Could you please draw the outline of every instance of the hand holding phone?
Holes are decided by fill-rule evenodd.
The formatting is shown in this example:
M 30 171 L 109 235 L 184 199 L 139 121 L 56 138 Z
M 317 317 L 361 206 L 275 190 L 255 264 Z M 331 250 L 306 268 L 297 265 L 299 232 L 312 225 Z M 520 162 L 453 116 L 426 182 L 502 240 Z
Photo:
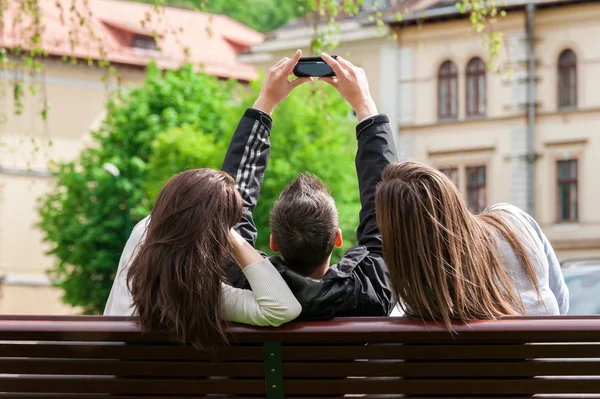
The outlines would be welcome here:
M 297 77 L 330 77 L 337 76 L 333 70 L 322 58 L 317 56 L 318 57 L 301 57 L 296 65 L 293 70 L 294 75 Z M 335 55 L 330 56 L 334 59 L 338 57 Z
M 262 86 L 259 96 L 255 102 L 253 107 L 269 114 L 271 114 L 277 105 L 288 97 L 288 96 L 293 89 L 304 83 L 313 81 L 311 77 L 298 78 L 289 82 L 289 77 L 302 54 L 298 49 L 291 59 L 286 57 L 282 59 L 269 69 Z
M 324 53 L 320 55 L 336 74 L 336 78 L 330 77 L 319 77 L 319 80 L 326 82 L 334 87 L 340 94 L 352 107 L 360 121 L 366 118 L 377 114 L 377 108 L 370 94 L 368 82 L 366 75 L 363 69 L 358 67 L 341 57 L 334 58 Z

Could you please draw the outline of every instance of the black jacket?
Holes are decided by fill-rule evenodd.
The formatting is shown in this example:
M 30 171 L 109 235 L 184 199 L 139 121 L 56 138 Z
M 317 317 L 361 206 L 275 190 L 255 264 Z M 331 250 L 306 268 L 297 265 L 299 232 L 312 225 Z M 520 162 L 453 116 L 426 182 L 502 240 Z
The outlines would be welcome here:
M 358 148 L 355 164 L 358 176 L 361 202 L 360 221 L 357 231 L 358 246 L 349 249 L 338 264 L 332 266 L 321 280 L 316 280 L 299 274 L 286 267 L 284 261 L 276 256 L 270 258 L 302 306 L 303 310 L 298 320 L 317 320 L 343 316 L 388 316 L 395 306 L 386 266 L 383 260 L 381 236 L 376 223 L 374 199 L 375 191 L 383 170 L 388 164 L 397 160 L 389 119 L 384 115 L 377 115 L 360 122 L 356 129 Z M 270 153 L 270 143 L 269 139 L 272 123 L 270 116 L 256 109 L 248 109 L 239 123 L 228 150 L 222 169 L 234 177 L 244 203 L 243 219 L 235 228 L 251 245 L 255 246 L 257 231 L 251 215 L 257 203 Z M 230 265 L 227 270 L 227 277 L 231 285 L 240 288 L 250 289 L 247 281 L 237 265 Z

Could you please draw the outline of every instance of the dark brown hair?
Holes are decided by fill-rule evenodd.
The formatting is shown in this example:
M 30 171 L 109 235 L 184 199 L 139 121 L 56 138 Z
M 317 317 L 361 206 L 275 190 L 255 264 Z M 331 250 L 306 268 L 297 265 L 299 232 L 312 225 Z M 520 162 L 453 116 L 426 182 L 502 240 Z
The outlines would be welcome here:
M 509 243 L 539 294 L 537 280 L 532 261 L 524 245 L 498 212 L 485 211 L 477 216 L 470 212 L 455 186 L 446 175 L 434 169 L 415 162 L 403 162 L 389 165 L 384 170 L 381 183 L 376 193 L 376 214 L 383 241 L 384 258 L 388 266 L 394 293 L 408 316 L 431 320 L 443 320 L 449 328 L 451 320 L 467 321 L 493 319 L 509 315 L 520 315 L 525 313 L 524 305 L 514 286 L 514 281 L 502 265 L 497 249 L 496 237 L 502 238 Z
M 173 177 L 162 187 L 152 210 L 144 241 L 130 267 L 127 276 L 133 299 L 133 304 L 139 315 L 139 321 L 143 331 L 162 334 L 182 343 L 188 342 L 200 349 L 212 349 L 226 341 L 221 321 L 221 301 L 223 274 L 223 266 L 229 254 L 229 230 L 241 219 L 242 203 L 233 179 L 226 173 L 210 169 L 187 170 Z
M 303 275 L 309 275 L 315 272 L 331 255 L 339 226 L 337 209 L 328 188 L 315 176 L 311 174 L 301 174 L 284 189 L 275 203 L 270 214 L 270 226 L 273 239 L 288 267 Z

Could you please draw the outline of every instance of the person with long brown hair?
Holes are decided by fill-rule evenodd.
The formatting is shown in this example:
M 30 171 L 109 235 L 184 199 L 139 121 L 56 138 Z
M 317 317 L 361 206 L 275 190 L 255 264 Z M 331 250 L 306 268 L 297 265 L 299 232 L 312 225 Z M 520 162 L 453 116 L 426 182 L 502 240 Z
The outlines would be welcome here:
M 143 331 L 165 335 L 179 342 L 187 342 L 199 348 L 210 349 L 226 342 L 222 320 L 264 326 L 277 326 L 294 319 L 301 313 L 301 306 L 269 259 L 262 256 L 240 233 L 246 234 L 246 226 L 251 224 L 252 211 L 256 204 L 250 195 L 248 187 L 255 179 L 262 179 L 263 166 L 260 155 L 270 131 L 271 118 L 263 109 L 271 110 L 288 96 L 294 88 L 311 79 L 298 79 L 288 82 L 288 76 L 302 54 L 299 50 L 292 59 L 284 58 L 272 68 L 253 107 L 246 110 L 233 136 L 224 164 L 234 166 L 222 171 L 198 169 L 183 172 L 170 179 L 160 191 L 150 215 L 136 225 L 124 249 L 105 310 L 104 315 L 137 315 Z M 225 267 L 231 256 L 249 282 L 251 290 L 234 288 L 227 283 Z
M 505 316 L 563 314 L 568 311 L 568 290 L 555 254 L 549 242 L 533 218 L 515 206 L 503 204 L 490 207 L 480 214 L 472 214 L 451 180 L 440 171 L 416 162 L 399 162 L 386 167 L 376 194 L 376 214 L 383 241 L 383 251 L 395 295 L 406 316 L 444 322 L 449 327 L 452 320 L 468 321 L 496 319 Z
M 105 315 L 137 315 L 143 331 L 162 334 L 180 342 L 188 342 L 199 348 L 212 348 L 226 341 L 221 320 L 268 326 L 278 326 L 297 317 L 301 310 L 299 304 L 273 265 L 243 239 L 233 228 L 240 220 L 242 213 L 242 202 L 232 177 L 225 172 L 208 169 L 197 169 L 183 172 L 170 179 L 161 189 L 150 216 L 141 221 L 133 230 L 122 257 L 129 260 L 122 263 L 105 311 Z M 231 254 L 251 283 L 253 291 L 237 289 L 226 284 L 223 266 Z

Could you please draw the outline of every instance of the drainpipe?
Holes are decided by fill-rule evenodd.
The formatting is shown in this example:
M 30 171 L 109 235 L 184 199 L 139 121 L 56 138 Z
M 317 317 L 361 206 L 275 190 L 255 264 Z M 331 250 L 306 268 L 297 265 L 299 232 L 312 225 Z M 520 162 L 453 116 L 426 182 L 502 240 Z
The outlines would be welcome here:
M 536 160 L 535 145 L 536 105 L 536 67 L 535 44 L 535 27 L 534 23 L 536 6 L 533 0 L 526 5 L 526 10 L 527 60 L 528 64 L 527 85 L 527 153 L 526 157 L 527 163 L 527 212 L 533 217 L 535 217 L 535 164 Z

